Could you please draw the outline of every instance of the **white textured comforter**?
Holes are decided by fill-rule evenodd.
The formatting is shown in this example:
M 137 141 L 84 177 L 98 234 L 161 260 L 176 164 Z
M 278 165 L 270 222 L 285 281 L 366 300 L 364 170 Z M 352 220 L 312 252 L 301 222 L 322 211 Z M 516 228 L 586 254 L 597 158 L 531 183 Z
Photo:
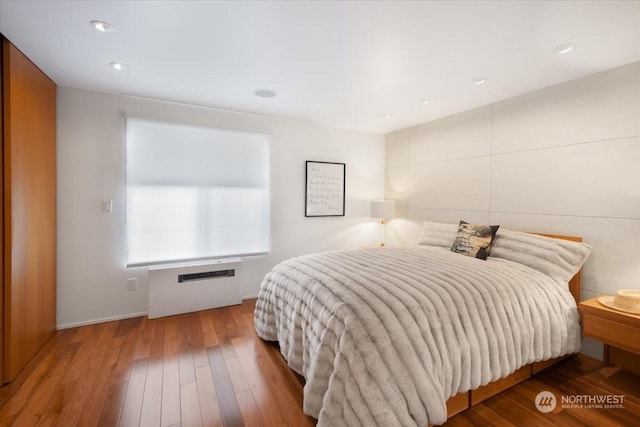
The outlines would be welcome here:
M 279 341 L 281 351 L 291 368 L 305 377 L 304 412 L 318 419 L 318 426 L 421 426 L 443 423 L 446 419 L 446 400 L 457 393 L 467 391 L 506 376 L 525 364 L 576 352 L 580 345 L 579 319 L 575 302 L 568 291 L 546 276 L 526 266 L 500 259 L 478 260 L 435 247 L 410 247 L 327 252 L 290 259 L 276 266 L 264 279 L 254 313 L 255 329 L 262 339 Z

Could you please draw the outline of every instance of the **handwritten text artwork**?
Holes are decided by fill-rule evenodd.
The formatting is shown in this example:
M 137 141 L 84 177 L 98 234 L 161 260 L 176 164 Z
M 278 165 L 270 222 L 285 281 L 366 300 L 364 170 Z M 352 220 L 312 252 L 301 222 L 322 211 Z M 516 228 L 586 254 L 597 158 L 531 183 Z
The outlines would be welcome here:
M 345 163 L 333 163 L 306 161 L 306 199 L 305 216 L 344 216 L 345 186 Z

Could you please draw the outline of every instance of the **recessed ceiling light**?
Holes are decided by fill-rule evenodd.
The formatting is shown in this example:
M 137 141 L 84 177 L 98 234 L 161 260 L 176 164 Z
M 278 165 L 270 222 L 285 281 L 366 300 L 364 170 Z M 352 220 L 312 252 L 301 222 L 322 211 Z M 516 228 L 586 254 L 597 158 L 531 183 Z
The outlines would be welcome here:
M 97 20 L 93 20 L 89 22 L 93 28 L 100 32 L 115 32 L 116 28 L 110 24 L 106 22 Z
M 111 62 L 109 65 L 116 70 L 121 71 L 123 68 L 123 64 L 116 62 Z
M 564 43 L 566 44 L 559 45 L 552 49 L 552 52 L 556 54 L 564 54 L 570 52 L 575 48 L 575 44 L 571 43 Z
M 487 82 L 487 78 L 483 77 L 479 77 L 471 80 L 472 84 L 477 85 L 482 85 L 486 83 Z
M 430 103 L 430 100 L 428 99 L 424 99 L 420 102 L 424 105 L 426 105 Z
M 255 90 L 254 93 L 256 96 L 264 98 L 272 98 L 276 96 L 276 94 L 274 91 L 266 89 L 258 89 L 260 90 Z
M 389 114 L 385 114 L 382 116 L 386 119 L 392 118 L 391 117 L 391 115 Z

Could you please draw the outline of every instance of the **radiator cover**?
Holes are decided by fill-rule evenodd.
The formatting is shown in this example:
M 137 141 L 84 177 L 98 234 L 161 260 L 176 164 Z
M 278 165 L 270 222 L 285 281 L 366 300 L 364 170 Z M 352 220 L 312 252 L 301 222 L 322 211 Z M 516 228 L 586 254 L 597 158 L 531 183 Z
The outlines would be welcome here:
M 238 259 L 216 261 L 149 267 L 149 306 L 148 315 L 149 319 L 232 305 L 240 304 L 242 300 L 241 281 L 241 275 L 242 261 Z

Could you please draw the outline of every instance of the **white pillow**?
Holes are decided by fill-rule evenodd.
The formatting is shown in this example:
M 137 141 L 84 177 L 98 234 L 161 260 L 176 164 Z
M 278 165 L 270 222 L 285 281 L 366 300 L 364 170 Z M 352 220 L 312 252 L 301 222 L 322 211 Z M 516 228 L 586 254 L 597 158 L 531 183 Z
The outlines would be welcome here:
M 581 268 L 589 256 L 592 249 L 589 244 L 558 239 L 526 233 L 500 229 L 493 240 L 490 258 L 500 258 L 516 262 L 530 267 L 541 272 L 560 283 L 567 283 Z
M 576 242 L 509 230 L 500 228 L 493 240 L 489 258 L 500 258 L 519 263 L 534 269 L 552 278 L 557 282 L 566 284 L 580 269 L 588 258 L 592 249 L 587 243 Z M 458 225 L 425 221 L 423 225 L 423 229 L 418 238 L 418 245 L 442 247 L 450 249 L 457 236 Z
M 425 221 L 423 224 L 423 228 L 421 233 L 418 238 L 417 243 L 420 246 L 431 246 L 444 247 L 450 250 L 457 236 L 458 224 L 451 224 Z

